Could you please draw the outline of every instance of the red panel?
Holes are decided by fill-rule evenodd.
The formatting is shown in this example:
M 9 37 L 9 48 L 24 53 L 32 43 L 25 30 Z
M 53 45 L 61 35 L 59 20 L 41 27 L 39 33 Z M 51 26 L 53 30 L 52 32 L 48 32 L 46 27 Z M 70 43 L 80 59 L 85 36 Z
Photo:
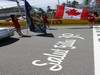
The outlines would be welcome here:
M 84 7 L 82 12 L 81 15 L 81 19 L 83 20 L 87 20 L 88 18 L 89 13 L 88 9 Z
M 58 5 L 57 8 L 54 18 L 62 18 L 64 13 L 64 5 Z

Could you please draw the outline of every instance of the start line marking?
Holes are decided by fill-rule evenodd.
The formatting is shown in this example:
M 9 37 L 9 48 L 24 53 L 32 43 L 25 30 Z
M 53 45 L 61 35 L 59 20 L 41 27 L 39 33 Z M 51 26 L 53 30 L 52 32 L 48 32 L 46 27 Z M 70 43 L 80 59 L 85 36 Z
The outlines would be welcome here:
M 94 63 L 95 71 L 95 75 L 100 75 L 100 36 L 97 35 L 100 35 L 100 26 L 94 26 L 93 31 L 93 40 L 94 44 L 93 42 L 94 46 Z

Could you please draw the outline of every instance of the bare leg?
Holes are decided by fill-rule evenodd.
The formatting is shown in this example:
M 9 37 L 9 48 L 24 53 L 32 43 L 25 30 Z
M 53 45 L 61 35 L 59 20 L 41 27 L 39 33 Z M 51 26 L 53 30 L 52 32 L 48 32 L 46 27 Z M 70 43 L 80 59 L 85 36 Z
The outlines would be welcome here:
M 16 29 L 16 33 L 17 32 L 19 36 L 23 37 L 23 32 L 22 34 L 21 29 Z

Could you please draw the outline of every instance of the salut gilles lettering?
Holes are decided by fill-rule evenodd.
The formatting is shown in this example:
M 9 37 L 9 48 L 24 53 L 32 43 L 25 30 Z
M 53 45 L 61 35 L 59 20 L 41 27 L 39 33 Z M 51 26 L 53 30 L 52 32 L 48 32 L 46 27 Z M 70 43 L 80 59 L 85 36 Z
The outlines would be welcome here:
M 76 47 L 74 45 L 77 39 L 85 39 L 79 35 L 75 35 L 71 33 L 65 33 L 60 36 L 57 37 L 60 38 L 65 38 L 65 40 L 63 41 L 58 41 L 54 46 L 53 44 L 53 49 L 49 49 L 53 52 L 51 53 L 43 53 L 44 56 L 47 56 L 47 60 L 46 58 L 47 62 L 43 62 L 43 60 L 36 60 L 32 61 L 32 64 L 36 66 L 45 66 L 50 65 L 51 67 L 50 66 L 49 70 L 54 71 L 59 71 L 63 69 L 63 66 L 61 65 L 64 60 L 68 54 L 71 49 L 75 49 Z

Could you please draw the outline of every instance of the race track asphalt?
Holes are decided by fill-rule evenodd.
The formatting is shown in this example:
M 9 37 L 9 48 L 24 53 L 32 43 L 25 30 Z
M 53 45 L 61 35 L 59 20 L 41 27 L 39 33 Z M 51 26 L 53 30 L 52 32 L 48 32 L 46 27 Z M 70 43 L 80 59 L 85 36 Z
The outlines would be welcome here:
M 58 26 L 54 26 L 56 27 L 52 27 L 46 32 L 51 33 L 55 36 L 53 37 L 45 36 L 41 36 L 37 35 L 40 33 L 27 32 L 27 29 L 23 30 L 24 34 L 27 34 L 32 36 L 30 37 L 22 37 L 24 38 L 19 37 L 16 33 L 14 34 L 16 35 L 9 39 L 6 39 L 6 41 L 2 41 L 0 44 L 0 75 L 94 75 L 94 64 L 93 45 L 93 33 L 92 29 L 87 26 L 64 26 L 60 27 Z M 39 60 L 41 61 L 37 64 L 46 63 L 45 65 L 40 65 L 40 66 L 33 63 L 37 60 Z M 63 59 L 61 60 L 62 59 L 57 59 L 57 55 L 58 56 L 62 54 Z M 62 44 L 67 47 L 60 48 L 61 44 Z M 51 55 L 44 55 L 44 53 L 53 54 L 50 56 Z M 56 50 L 60 50 L 60 52 L 55 52 Z M 59 44 L 59 46 L 58 47 L 54 46 L 56 45 Z M 65 52 L 61 52 L 62 49 Z M 50 57 L 52 57 L 51 61 L 50 58 Z M 53 50 L 51 49 L 55 49 L 55 51 Z M 56 56 L 51 56 L 54 55 L 55 54 Z M 63 56 L 64 54 L 65 56 L 64 58 Z M 63 36 L 64 35 L 66 36 Z M 64 43 L 61 43 L 62 42 Z M 54 64 L 51 64 L 52 63 Z

